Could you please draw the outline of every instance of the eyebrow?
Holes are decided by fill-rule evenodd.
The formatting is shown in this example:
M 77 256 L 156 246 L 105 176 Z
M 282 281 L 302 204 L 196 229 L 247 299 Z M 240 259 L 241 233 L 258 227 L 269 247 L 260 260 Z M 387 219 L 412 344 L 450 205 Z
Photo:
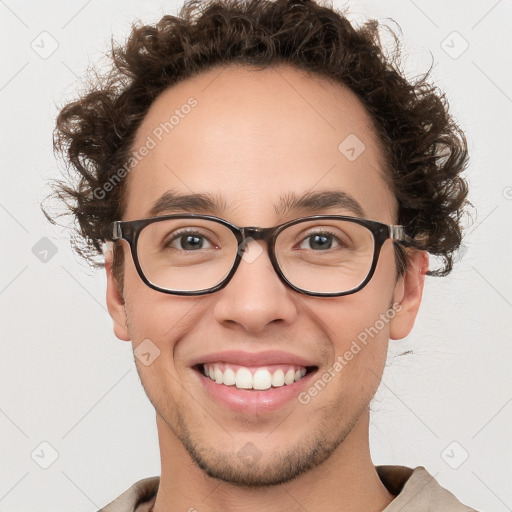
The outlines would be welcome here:
M 346 192 L 327 190 L 329 191 L 308 192 L 301 196 L 291 192 L 281 196 L 280 201 L 274 208 L 276 215 L 281 216 L 299 212 L 310 213 L 338 210 L 348 211 L 359 217 L 366 217 L 365 212 L 359 202 Z M 219 215 L 226 214 L 228 202 L 226 197 L 222 195 L 213 195 L 208 193 L 190 194 L 182 194 L 168 190 L 154 204 L 148 212 L 149 216 L 157 216 L 167 213 L 187 212 L 192 213 L 213 213 Z

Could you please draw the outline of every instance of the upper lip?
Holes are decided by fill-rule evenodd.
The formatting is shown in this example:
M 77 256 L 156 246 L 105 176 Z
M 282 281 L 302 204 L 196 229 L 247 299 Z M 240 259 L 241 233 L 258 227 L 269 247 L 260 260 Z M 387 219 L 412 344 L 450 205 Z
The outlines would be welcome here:
M 192 362 L 191 366 L 195 366 L 199 364 L 206 363 L 223 362 L 235 364 L 242 366 L 260 366 L 282 364 L 287 364 L 295 366 L 317 366 L 312 361 L 300 356 L 282 351 L 274 350 L 269 351 L 253 352 L 239 351 L 232 350 L 228 351 L 216 352 L 201 356 L 197 358 Z

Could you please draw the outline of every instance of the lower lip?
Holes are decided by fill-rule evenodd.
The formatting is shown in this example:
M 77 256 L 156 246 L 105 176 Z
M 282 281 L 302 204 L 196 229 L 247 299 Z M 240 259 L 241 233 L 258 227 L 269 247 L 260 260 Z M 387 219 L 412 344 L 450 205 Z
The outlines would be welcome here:
M 219 384 L 202 374 L 201 371 L 194 369 L 206 391 L 218 402 L 224 405 L 233 411 L 243 413 L 257 414 L 275 411 L 291 401 L 296 400 L 300 392 L 306 388 L 317 371 L 313 371 L 307 374 L 301 379 L 290 385 L 284 385 L 280 387 L 272 387 L 266 390 L 251 390 L 239 389 L 234 386 L 230 386 Z

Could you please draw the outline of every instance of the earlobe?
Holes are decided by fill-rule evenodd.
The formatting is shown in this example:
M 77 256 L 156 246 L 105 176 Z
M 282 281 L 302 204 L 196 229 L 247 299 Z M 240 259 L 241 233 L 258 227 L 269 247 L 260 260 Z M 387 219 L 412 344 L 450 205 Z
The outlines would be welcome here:
M 404 338 L 411 332 L 420 306 L 424 286 L 425 278 L 429 263 L 428 253 L 425 251 L 415 251 L 410 254 L 408 267 L 404 275 L 400 278 L 395 287 L 394 302 L 401 306 L 396 308 L 398 312 L 390 322 L 390 339 L 397 340 Z
M 123 341 L 132 341 L 127 327 L 127 321 L 124 300 L 118 284 L 114 278 L 112 266 L 113 258 L 113 251 L 110 249 L 105 252 L 105 267 L 107 279 L 106 300 L 109 313 L 113 321 L 114 333 L 117 338 Z

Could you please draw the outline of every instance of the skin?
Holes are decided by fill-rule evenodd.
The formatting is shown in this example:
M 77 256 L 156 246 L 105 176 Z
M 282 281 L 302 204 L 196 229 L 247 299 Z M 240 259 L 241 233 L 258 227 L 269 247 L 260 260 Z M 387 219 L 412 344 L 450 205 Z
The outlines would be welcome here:
M 167 295 L 151 289 L 140 280 L 125 242 L 124 290 L 120 292 L 112 273 L 112 253 L 107 253 L 107 303 L 118 339 L 132 342 L 134 349 L 148 337 L 161 352 L 149 367 L 134 358 L 144 389 L 155 408 L 161 456 L 161 480 L 154 511 L 255 511 L 303 510 L 382 511 L 394 498 L 381 483 L 371 459 L 369 447 L 369 404 L 378 387 L 385 363 L 389 339 L 401 339 L 411 331 L 420 305 L 428 259 L 426 252 L 410 252 L 410 265 L 404 276 L 397 280 L 393 244 L 389 239 L 383 246 L 375 275 L 362 291 L 343 297 L 308 297 L 289 288 L 276 275 L 265 250 L 252 264 L 243 261 L 227 287 L 213 294 L 194 297 Z M 240 226 L 270 227 L 310 213 L 277 216 L 274 207 L 281 195 L 291 191 L 301 195 L 312 190 L 342 190 L 352 195 L 364 208 L 367 218 L 396 225 L 397 204 L 386 183 L 381 154 L 369 117 L 361 102 L 347 88 L 284 66 L 263 71 L 233 66 L 216 68 L 173 86 L 155 100 L 137 133 L 134 148 L 140 147 L 155 128 L 193 95 L 199 103 L 131 172 L 127 182 L 124 221 L 144 218 L 155 201 L 169 189 L 183 193 L 218 192 L 229 198 L 226 213 L 210 212 Z M 195 357 L 226 348 L 256 352 L 266 349 L 286 350 L 317 362 L 321 376 L 366 328 L 372 325 L 395 302 L 401 305 L 400 312 L 306 405 L 293 400 L 269 415 L 237 414 L 210 398 L 189 366 Z M 351 132 L 364 142 L 366 150 L 351 163 L 337 148 Z M 258 461 L 249 466 L 236 453 L 250 441 L 261 454 Z M 350 214 L 343 210 L 329 213 Z

